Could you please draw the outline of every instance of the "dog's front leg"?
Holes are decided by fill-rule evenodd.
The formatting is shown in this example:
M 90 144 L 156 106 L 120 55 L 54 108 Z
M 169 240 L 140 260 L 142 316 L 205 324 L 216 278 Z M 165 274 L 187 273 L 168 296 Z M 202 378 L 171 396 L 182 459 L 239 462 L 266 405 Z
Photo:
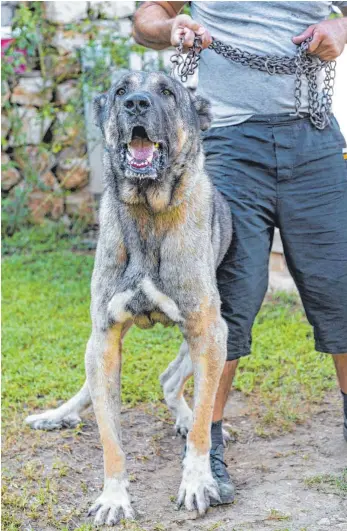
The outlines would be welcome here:
M 184 331 L 194 368 L 194 380 L 195 384 L 194 397 L 193 424 L 187 438 L 186 455 L 183 464 L 183 475 L 178 497 L 178 506 L 184 505 L 189 510 L 197 509 L 200 514 L 204 514 L 210 504 L 210 498 L 219 499 L 218 487 L 212 476 L 210 465 L 210 448 L 211 444 L 210 431 L 215 398 L 221 374 L 225 363 L 226 355 L 227 328 L 216 307 L 211 307 L 202 312 L 196 313 L 188 318 L 184 327 Z
M 86 368 L 87 378 L 104 453 L 104 488 L 103 492 L 90 509 L 89 515 L 95 515 L 95 525 L 114 525 L 122 518 L 134 519 L 134 512 L 130 503 L 130 499 L 127 491 L 128 483 L 125 466 L 125 455 L 121 447 L 120 418 L 120 407 L 121 343 L 124 324 L 118 323 L 107 331 L 94 331 L 89 341 L 86 354 Z

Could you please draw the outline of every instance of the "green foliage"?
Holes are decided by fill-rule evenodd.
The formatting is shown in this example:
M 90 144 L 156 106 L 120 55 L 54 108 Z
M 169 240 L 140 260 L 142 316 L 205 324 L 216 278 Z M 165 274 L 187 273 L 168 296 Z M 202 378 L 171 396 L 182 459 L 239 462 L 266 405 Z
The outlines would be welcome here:
M 41 143 L 56 155 L 65 147 L 72 144 L 76 147 L 77 142 L 83 154 L 85 148 L 84 99 L 92 96 L 96 91 L 103 92 L 109 88 L 111 82 L 110 67 L 115 66 L 119 69 L 127 67 L 130 52 L 135 50 L 141 54 L 145 49 L 137 45 L 129 45 L 128 39 L 110 34 L 101 35 L 98 26 L 99 22 L 91 11 L 90 17 L 78 23 L 66 25 L 65 29 L 86 35 L 85 53 L 89 53 L 95 60 L 95 65 L 86 71 L 76 75 L 77 87 L 77 96 L 73 98 L 65 105 L 60 105 L 56 102 L 50 101 L 38 108 L 38 120 L 42 122 L 48 117 L 53 123 L 51 131 L 53 134 L 51 140 L 44 139 L 48 144 Z M 14 41 L 7 49 L 1 65 L 2 78 L 12 89 L 16 84 L 20 75 L 16 70 L 19 66 L 25 64 L 27 71 L 40 69 L 44 82 L 49 85 L 54 93 L 58 84 L 65 80 L 64 73 L 59 77 L 54 77 L 51 65 L 59 63 L 62 59 L 50 43 L 58 28 L 45 19 L 43 2 L 22 2 L 18 4 L 13 24 L 13 33 Z M 31 221 L 28 206 L 29 196 L 33 189 L 40 186 L 39 177 L 26 168 L 24 172 L 24 179 L 22 189 L 7 195 L 3 200 L 3 234 L 11 235 L 24 226 L 29 226 Z M 4 113 L 9 117 L 11 124 L 11 135 L 16 145 L 26 145 L 26 140 L 22 125 L 22 119 L 18 113 L 18 106 L 8 101 L 3 105 Z M 68 114 L 62 123 L 57 118 L 57 113 L 62 111 Z M 7 138 L 2 138 L 2 149 L 7 149 L 8 145 Z M 17 50 L 26 50 L 26 57 Z M 69 74 L 68 79 L 74 78 L 74 74 Z M 80 61 L 82 57 L 76 57 L 76 62 Z
M 89 304 L 89 290 L 93 259 L 91 255 L 73 253 L 67 250 L 64 241 L 51 253 L 36 252 L 40 248 L 47 251 L 54 246 L 54 237 L 41 246 L 40 237 L 35 241 L 34 233 L 27 233 L 27 245 L 19 238 L 14 240 L 12 249 L 17 249 L 16 253 L 5 258 L 2 269 L 3 279 L 3 395 L 4 417 L 9 417 L 24 404 L 31 411 L 37 408 L 55 405 L 57 400 L 69 398 L 82 385 L 84 378 L 83 360 L 85 347 L 90 331 Z M 266 405 L 265 420 L 269 423 L 279 415 L 293 415 L 291 421 L 297 420 L 293 412 L 307 397 L 318 401 L 323 392 L 335 385 L 332 363 L 328 356 L 319 355 L 314 351 L 311 330 L 295 297 L 278 296 L 263 306 L 254 328 L 253 354 L 241 361 L 235 387 Z M 175 328 L 167 328 L 157 325 L 153 330 L 143 331 L 133 327 L 125 339 L 122 387 L 123 401 L 133 405 L 140 402 L 157 401 L 163 398 L 157 377 L 177 353 L 181 340 L 181 333 Z M 7 243 L 5 247 L 9 253 L 12 246 Z M 28 252 L 18 254 L 19 249 Z
M 28 191 L 22 188 L 17 187 L 11 196 L 8 196 L 2 200 L 2 218 L 1 229 L 3 237 L 6 235 L 11 236 L 23 226 L 28 223 L 29 211 L 27 203 Z

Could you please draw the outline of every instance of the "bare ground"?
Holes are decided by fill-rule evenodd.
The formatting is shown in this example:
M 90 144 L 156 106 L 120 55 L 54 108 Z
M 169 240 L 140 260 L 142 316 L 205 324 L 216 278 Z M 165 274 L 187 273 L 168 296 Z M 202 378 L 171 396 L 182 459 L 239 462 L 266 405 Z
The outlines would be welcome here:
M 321 404 L 318 412 L 303 425 L 297 426 L 294 432 L 266 440 L 254 434 L 254 421 L 242 394 L 233 392 L 225 415 L 237 439 L 230 444 L 226 452 L 226 460 L 237 488 L 237 499 L 232 505 L 210 509 L 204 518 L 197 518 L 195 514 L 175 510 L 174 498 L 180 483 L 180 462 L 183 442 L 173 436 L 173 425 L 156 416 L 155 409 L 146 411 L 142 408 L 126 409 L 122 412 L 123 440 L 127 455 L 133 501 L 138 514 L 137 525 L 125 529 L 159 531 L 211 531 L 215 529 L 231 531 L 256 531 L 279 530 L 294 531 L 347 530 L 347 491 L 336 487 L 331 482 L 316 478 L 322 475 L 338 476 L 347 465 L 347 444 L 343 441 L 341 404 L 337 392 L 331 395 Z M 12 432 L 5 445 L 3 459 L 4 476 L 8 485 L 4 501 L 8 510 L 12 504 L 15 517 L 22 523 L 16 529 L 43 531 L 61 529 L 65 524 L 67 529 L 75 529 L 91 521 L 85 517 L 89 504 L 97 497 L 102 485 L 102 454 L 94 417 L 91 411 L 86 416 L 82 429 L 47 433 L 30 431 L 26 427 L 18 433 Z M 304 480 L 311 477 L 315 478 L 309 486 Z M 16 508 L 24 497 L 23 508 Z

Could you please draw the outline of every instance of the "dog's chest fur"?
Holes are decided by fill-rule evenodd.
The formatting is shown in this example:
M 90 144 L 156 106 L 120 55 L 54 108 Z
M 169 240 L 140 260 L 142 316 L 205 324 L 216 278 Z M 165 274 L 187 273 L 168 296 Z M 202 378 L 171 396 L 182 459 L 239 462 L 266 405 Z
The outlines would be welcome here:
M 174 295 L 177 291 L 177 281 L 176 266 L 172 251 L 178 246 L 179 233 L 182 228 L 185 206 L 155 215 L 147 216 L 146 210 L 140 207 L 132 208 L 128 216 L 125 212 L 121 218 L 123 241 L 116 252 L 117 267 L 123 262 L 123 270 L 117 282 L 118 290 L 109 304 L 109 319 L 115 321 L 123 321 L 131 318 L 140 328 L 148 328 L 159 322 L 167 326 L 182 322 L 182 318 L 177 304 L 174 299 Z

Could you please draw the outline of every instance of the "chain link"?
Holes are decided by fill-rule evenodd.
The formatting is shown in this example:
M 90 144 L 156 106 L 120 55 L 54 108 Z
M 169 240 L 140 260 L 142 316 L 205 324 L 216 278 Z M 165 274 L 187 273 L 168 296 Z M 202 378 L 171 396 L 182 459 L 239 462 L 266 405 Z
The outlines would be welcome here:
M 295 115 L 300 116 L 302 93 L 302 79 L 304 75 L 307 80 L 309 113 L 311 121 L 316 128 L 324 129 L 329 122 L 329 117 L 331 113 L 333 92 L 334 88 L 336 61 L 323 61 L 318 58 L 307 53 L 311 37 L 300 44 L 295 57 L 280 57 L 273 55 L 262 56 L 245 51 L 212 38 L 209 48 L 219 54 L 232 61 L 251 68 L 266 72 L 270 75 L 295 75 L 294 101 L 295 109 Z M 198 66 L 202 49 L 202 42 L 200 38 L 196 37 L 193 45 L 183 58 L 183 51 L 184 39 L 181 38 L 175 53 L 171 56 L 172 68 L 171 75 L 178 75 L 183 83 L 187 81 L 188 77 L 193 75 Z M 321 95 L 318 91 L 318 73 L 325 69 L 325 75 Z

